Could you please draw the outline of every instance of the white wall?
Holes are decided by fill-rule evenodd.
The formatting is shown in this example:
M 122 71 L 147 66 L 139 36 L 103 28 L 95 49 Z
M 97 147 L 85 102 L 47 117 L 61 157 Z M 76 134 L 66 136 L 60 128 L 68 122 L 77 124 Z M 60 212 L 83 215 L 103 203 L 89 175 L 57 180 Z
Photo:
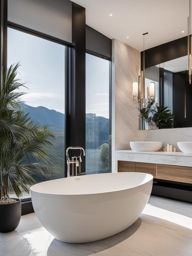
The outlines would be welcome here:
M 137 81 L 138 77 L 139 68 L 140 62 L 139 52 L 125 44 L 120 42 L 117 40 L 113 40 L 113 77 L 112 90 L 113 94 L 112 105 L 112 142 L 112 160 L 113 158 L 112 166 L 115 170 L 115 150 L 120 149 L 127 149 L 129 145 L 129 141 L 133 139 L 136 135 L 138 131 L 139 124 L 138 123 L 138 115 L 139 117 L 138 105 L 133 101 L 132 96 L 132 85 L 133 81 Z

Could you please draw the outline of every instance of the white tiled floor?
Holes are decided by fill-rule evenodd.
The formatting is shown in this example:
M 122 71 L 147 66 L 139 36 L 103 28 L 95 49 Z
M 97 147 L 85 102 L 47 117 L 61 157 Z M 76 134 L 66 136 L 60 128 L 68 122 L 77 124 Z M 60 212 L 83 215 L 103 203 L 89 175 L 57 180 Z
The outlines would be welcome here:
M 185 203 L 154 197 L 152 197 L 143 214 L 139 220 L 131 227 L 125 231 L 111 238 L 101 241 L 93 243 L 78 245 L 62 243 L 54 239 L 39 223 L 34 214 L 23 216 L 20 224 L 16 231 L 8 234 L 0 234 L 0 256 L 55 256 L 89 256 L 93 255 L 100 256 L 192 256 L 192 204 Z

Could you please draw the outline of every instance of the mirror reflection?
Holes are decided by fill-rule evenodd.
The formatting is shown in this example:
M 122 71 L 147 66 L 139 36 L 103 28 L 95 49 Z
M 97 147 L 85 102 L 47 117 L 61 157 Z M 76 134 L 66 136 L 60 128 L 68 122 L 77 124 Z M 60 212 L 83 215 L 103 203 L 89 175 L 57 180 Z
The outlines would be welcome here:
M 192 127 L 192 85 L 189 84 L 188 67 L 188 56 L 184 56 L 179 58 L 168 61 L 145 69 L 144 97 L 144 99 L 140 110 L 144 125 L 143 128 L 146 129 L 154 129 L 186 127 Z

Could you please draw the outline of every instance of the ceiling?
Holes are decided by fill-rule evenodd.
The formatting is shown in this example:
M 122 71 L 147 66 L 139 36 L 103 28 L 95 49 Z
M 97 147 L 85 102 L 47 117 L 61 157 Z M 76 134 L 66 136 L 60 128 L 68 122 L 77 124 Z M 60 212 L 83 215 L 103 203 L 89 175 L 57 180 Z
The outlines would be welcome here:
M 112 39 L 117 39 L 139 50 L 143 50 L 143 43 L 142 34 L 149 31 L 149 35 L 145 38 L 146 45 L 146 49 L 168 42 L 187 35 L 187 27 L 188 5 L 188 0 L 72 0 L 75 2 L 85 7 L 86 9 L 86 23 L 90 26 Z

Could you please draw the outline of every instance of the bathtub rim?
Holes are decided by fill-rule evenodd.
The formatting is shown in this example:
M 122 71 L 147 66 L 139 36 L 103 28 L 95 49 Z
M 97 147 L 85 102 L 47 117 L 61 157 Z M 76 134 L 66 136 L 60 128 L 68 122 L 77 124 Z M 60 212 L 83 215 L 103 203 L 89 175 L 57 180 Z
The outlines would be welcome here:
M 33 192 L 34 193 L 49 196 L 57 196 L 70 197 L 89 196 L 94 196 L 104 195 L 121 192 L 134 189 L 142 186 L 150 182 L 153 182 L 153 176 L 150 174 L 142 172 L 129 172 L 123 173 L 107 173 L 95 174 L 91 174 L 88 176 L 103 175 L 109 174 L 107 175 L 120 174 L 118 175 L 127 174 L 142 174 L 142 175 L 147 177 L 147 179 L 146 180 L 141 182 L 134 186 L 129 187 L 116 190 L 105 191 L 99 192 L 94 192 L 90 193 L 86 192 L 82 193 L 75 193 L 71 194 L 59 193 L 41 192 L 36 190 L 33 189 L 45 183 L 49 183 L 53 181 L 62 180 L 60 179 L 65 179 L 67 178 L 60 178 L 52 180 L 44 181 L 31 186 L 30 188 L 31 196 Z M 84 177 L 82 176 L 74 176 L 72 177 L 68 177 L 67 179 L 74 179 L 80 177 Z

